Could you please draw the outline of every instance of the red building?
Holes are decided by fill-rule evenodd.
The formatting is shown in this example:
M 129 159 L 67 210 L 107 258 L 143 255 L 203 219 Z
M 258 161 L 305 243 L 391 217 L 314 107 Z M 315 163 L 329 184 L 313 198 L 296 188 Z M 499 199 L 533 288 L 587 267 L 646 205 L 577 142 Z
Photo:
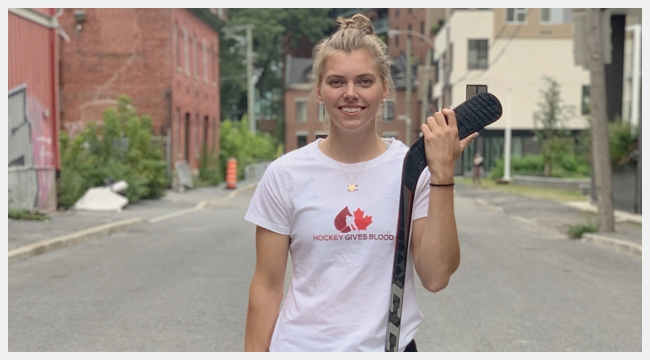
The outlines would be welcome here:
M 74 135 L 90 121 L 100 121 L 102 112 L 106 107 L 113 106 L 121 93 L 129 96 L 140 114 L 148 114 L 153 118 L 154 133 L 167 136 L 169 150 L 167 156 L 170 166 L 181 160 L 186 160 L 191 168 L 197 170 L 203 145 L 210 152 L 217 154 L 219 147 L 220 102 L 219 83 L 219 36 L 216 27 L 221 21 L 217 14 L 204 9 L 187 10 L 181 9 L 86 8 L 82 9 L 65 9 L 59 21 L 70 37 L 70 41 L 61 43 L 61 80 L 62 128 Z
M 56 209 L 56 171 L 61 168 L 58 144 L 59 104 L 58 79 L 58 57 L 57 48 L 59 41 L 57 17 L 60 13 L 56 9 L 40 8 L 38 9 L 8 9 L 8 88 L 9 92 L 8 139 L 8 154 L 9 168 L 8 174 L 9 208 L 32 209 L 51 211 Z

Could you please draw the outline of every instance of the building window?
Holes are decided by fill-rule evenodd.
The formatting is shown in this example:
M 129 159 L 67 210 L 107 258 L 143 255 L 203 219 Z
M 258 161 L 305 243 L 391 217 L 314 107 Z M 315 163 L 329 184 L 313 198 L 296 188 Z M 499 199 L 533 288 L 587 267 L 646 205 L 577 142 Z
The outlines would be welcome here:
M 194 71 L 194 75 L 198 80 L 199 75 L 198 62 L 198 50 L 197 37 L 193 35 L 193 61 Z
M 543 24 L 557 24 L 572 23 L 572 9 L 568 8 L 541 8 L 541 17 L 540 22 Z
M 584 115 L 589 115 L 590 113 L 590 89 L 589 85 L 583 85 L 582 87 L 581 108 L 581 113 Z
M 305 135 L 298 135 L 297 138 L 297 144 L 298 148 L 305 147 L 303 146 L 307 145 L 307 136 Z
M 395 16 L 398 17 L 399 17 L 400 11 L 400 9 L 395 9 Z
M 399 33 L 397 36 L 396 34 L 394 38 L 395 40 L 395 47 L 399 47 L 399 40 L 401 35 Z M 399 28 L 395 29 L 398 30 L 399 30 Z
M 307 102 L 304 100 L 296 100 L 296 122 L 306 122 L 308 113 L 307 112 Z
M 387 100 L 384 105 L 383 117 L 383 121 L 393 121 L 394 119 L 394 100 L 392 99 L 387 99 Z
M 487 92 L 487 85 L 466 85 L 466 99 L 468 99 L 478 94 L 478 93 Z
M 212 56 L 212 79 L 213 83 L 216 83 L 216 76 L 217 72 L 216 68 L 218 60 L 218 48 L 216 44 L 214 44 L 213 49 L 214 49 L 211 54 Z
M 420 26 L 420 33 L 424 35 L 425 34 L 425 30 L 424 29 L 425 25 L 424 21 L 421 21 Z M 424 38 L 420 37 L 420 42 L 423 42 L 424 40 Z
M 318 139 L 323 139 L 327 138 L 328 134 L 326 133 L 317 133 L 316 135 L 315 133 L 315 138 Z
M 207 43 L 205 39 L 202 40 L 203 54 L 203 71 L 204 81 L 207 82 L 209 78 L 208 73 L 208 52 Z
M 506 11 L 506 23 L 513 24 L 518 24 L 525 23 L 527 18 L 527 9 L 525 8 L 507 8 Z
M 488 39 L 468 39 L 468 69 L 488 69 Z
M 173 37 L 174 43 L 174 49 L 176 66 L 180 69 L 181 63 L 180 50 L 180 46 L 179 31 L 178 24 L 177 21 L 174 25 L 174 39 Z
M 189 48 L 189 44 L 188 33 L 186 28 L 183 28 L 183 39 L 184 55 L 184 59 L 185 71 L 188 76 L 190 75 Z

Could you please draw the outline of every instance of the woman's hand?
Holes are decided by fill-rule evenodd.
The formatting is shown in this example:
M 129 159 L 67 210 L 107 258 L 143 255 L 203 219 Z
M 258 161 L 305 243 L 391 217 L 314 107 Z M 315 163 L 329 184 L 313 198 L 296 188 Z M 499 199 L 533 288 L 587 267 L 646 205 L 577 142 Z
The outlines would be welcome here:
M 477 132 L 472 134 L 459 142 L 457 122 L 454 111 L 449 109 L 442 109 L 442 110 L 427 118 L 427 123 L 421 126 L 421 130 L 423 134 L 428 167 L 431 174 L 431 182 L 435 184 L 442 184 L 453 183 L 454 179 L 454 166 L 457 159 L 470 142 L 479 135 Z

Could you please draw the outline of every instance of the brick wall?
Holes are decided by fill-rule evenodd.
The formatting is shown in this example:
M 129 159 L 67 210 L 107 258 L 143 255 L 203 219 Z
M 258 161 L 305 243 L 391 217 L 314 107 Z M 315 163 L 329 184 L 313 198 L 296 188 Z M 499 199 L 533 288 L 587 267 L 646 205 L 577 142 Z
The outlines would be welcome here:
M 140 114 L 149 114 L 153 120 L 154 132 L 165 136 L 170 128 L 172 132 L 172 162 L 185 158 L 185 139 L 189 139 L 187 159 L 193 169 L 198 167 L 198 155 L 203 144 L 208 143 L 211 150 L 218 151 L 219 98 L 218 79 L 218 33 L 184 9 L 153 9 L 65 9 L 59 21 L 72 41 L 61 43 L 60 52 L 62 127 L 73 135 L 83 128 L 87 122 L 101 120 L 101 113 L 107 107 L 115 104 L 118 95 L 123 94 L 129 96 Z M 200 72 L 197 80 L 194 71 L 194 48 L 190 46 L 191 74 L 186 74 L 183 68 L 185 57 L 181 56 L 181 63 L 177 65 L 175 29 L 187 29 L 190 40 L 196 35 L 199 57 L 197 63 Z M 206 42 L 206 50 L 211 51 L 208 61 L 208 80 L 204 80 L 203 65 L 203 38 Z M 74 11 L 84 10 L 87 18 L 81 22 L 75 19 Z M 191 114 L 188 126 L 184 125 L 185 114 Z M 186 137 L 185 128 L 190 130 Z

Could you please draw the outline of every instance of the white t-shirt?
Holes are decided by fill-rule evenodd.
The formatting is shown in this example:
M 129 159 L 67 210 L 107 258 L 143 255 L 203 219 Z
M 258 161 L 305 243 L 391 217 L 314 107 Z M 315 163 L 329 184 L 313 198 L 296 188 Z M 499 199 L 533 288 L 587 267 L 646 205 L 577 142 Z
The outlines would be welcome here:
M 245 219 L 257 225 L 278 233 L 290 236 L 290 253 L 293 270 L 293 278 L 274 330 L 269 351 L 384 351 L 389 305 L 403 159 L 408 148 L 396 139 L 389 140 L 388 151 L 366 163 L 341 164 L 347 175 L 358 187 L 358 191 L 348 192 L 348 180 L 336 161 L 323 154 L 318 147 L 320 139 L 274 161 L 266 170 L 254 194 Z M 412 252 L 409 248 L 402 314 L 399 347 L 400 352 L 412 340 L 422 319 L 417 303 L 415 290 Z M 430 172 L 425 169 L 420 177 L 416 191 L 412 220 L 427 216 Z

